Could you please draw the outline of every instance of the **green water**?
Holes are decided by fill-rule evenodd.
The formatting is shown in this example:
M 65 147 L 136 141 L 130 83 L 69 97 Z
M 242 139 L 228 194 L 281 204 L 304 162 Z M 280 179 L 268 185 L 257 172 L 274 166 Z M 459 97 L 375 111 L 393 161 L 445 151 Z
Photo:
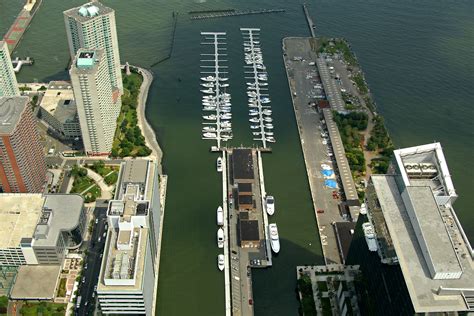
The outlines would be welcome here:
M 224 315 L 224 276 L 216 270 L 215 211 L 221 198 L 220 178 L 215 171 L 215 155 L 208 153 L 212 142 L 200 140 L 201 118 L 199 84 L 200 31 L 227 31 L 230 72 L 230 91 L 233 101 L 234 145 L 251 145 L 251 135 L 247 119 L 246 98 L 243 77 L 242 38 L 238 27 L 260 27 L 262 48 L 269 75 L 269 84 L 277 143 L 273 147 L 273 153 L 264 155 L 265 187 L 277 198 L 277 211 L 272 219 L 279 224 L 282 250 L 271 269 L 253 271 L 255 310 L 257 315 L 296 315 L 298 305 L 295 292 L 295 266 L 299 264 L 323 263 L 300 146 L 281 56 L 281 39 L 286 36 L 306 36 L 308 32 L 300 1 L 267 0 L 261 1 L 209 1 L 200 3 L 187 0 L 171 1 L 136 0 L 132 1 L 103 1 L 116 10 L 122 61 L 147 67 L 167 54 L 172 24 L 171 11 L 180 11 L 173 55 L 171 59 L 153 68 L 155 79 L 148 98 L 147 117 L 156 131 L 164 152 L 164 169 L 169 178 L 159 283 L 158 314 L 163 315 Z M 370 86 L 396 145 L 401 147 L 434 141 L 442 142 L 458 194 L 456 209 L 468 235 L 474 237 L 474 219 L 469 207 L 474 201 L 469 193 L 473 183 L 473 133 L 472 86 L 474 70 L 474 22 L 471 18 L 474 6 L 469 0 L 447 1 L 412 0 L 389 1 L 319 0 L 310 4 L 310 10 L 318 27 L 317 34 L 344 37 L 350 41 L 361 63 Z M 39 81 L 68 77 L 64 69 L 68 62 L 68 57 L 62 11 L 83 2 L 71 1 L 45 0 L 14 56 L 33 56 L 36 60 L 34 67 L 24 67 L 18 81 Z M 286 12 L 282 14 L 247 16 L 197 21 L 189 20 L 187 11 L 223 8 L 285 8 Z M 0 0 L 0 32 L 5 33 L 21 5 L 20 1 Z

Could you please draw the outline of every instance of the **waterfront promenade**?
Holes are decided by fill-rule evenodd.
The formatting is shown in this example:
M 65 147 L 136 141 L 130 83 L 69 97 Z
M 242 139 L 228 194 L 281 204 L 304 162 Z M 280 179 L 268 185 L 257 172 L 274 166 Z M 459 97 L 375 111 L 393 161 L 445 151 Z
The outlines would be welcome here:
M 156 135 L 154 131 L 148 122 L 145 113 L 148 94 L 151 84 L 153 80 L 153 76 L 150 71 L 140 67 L 134 66 L 143 77 L 143 80 L 138 98 L 137 109 L 138 125 L 142 131 L 145 141 L 147 145 L 152 151 L 149 157 L 157 163 L 158 167 L 159 173 L 162 174 L 162 159 L 163 153 L 157 141 Z

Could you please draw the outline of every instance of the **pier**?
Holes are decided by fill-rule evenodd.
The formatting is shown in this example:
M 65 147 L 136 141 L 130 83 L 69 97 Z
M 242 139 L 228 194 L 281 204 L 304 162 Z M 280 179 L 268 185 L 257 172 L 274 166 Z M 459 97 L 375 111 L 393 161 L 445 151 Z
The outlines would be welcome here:
M 31 21 L 39 8 L 43 0 L 27 0 L 24 6 L 11 26 L 3 38 L 3 40 L 7 43 L 10 54 L 12 54 L 15 49 L 29 26 Z
M 266 268 L 272 266 L 272 253 L 268 231 L 268 219 L 266 215 L 265 199 L 266 195 L 263 174 L 263 169 L 260 150 L 252 148 L 232 148 L 225 151 L 227 155 L 227 168 L 223 171 L 228 173 L 227 183 L 222 185 L 227 188 L 228 204 L 229 238 L 228 243 L 230 250 L 230 271 L 232 315 L 241 316 L 253 315 L 252 268 Z
M 306 4 L 303 4 L 303 9 L 308 25 L 310 32 L 312 37 L 315 38 L 316 36 L 315 32 L 316 28 L 315 24 L 314 24 L 312 19 L 308 11 L 307 6 Z
M 220 75 L 228 72 L 223 70 L 229 68 L 221 64 L 226 61 L 219 57 L 227 55 L 221 52 L 226 51 L 225 44 L 226 32 L 200 32 L 204 38 L 201 44 L 205 47 L 209 45 L 212 47 L 212 52 L 203 54 L 200 56 L 209 56 L 212 58 L 204 57 L 201 60 L 201 75 L 205 76 L 201 78 L 201 86 L 208 89 L 202 89 L 203 96 L 202 103 L 204 113 L 209 112 L 213 112 L 216 114 L 203 115 L 204 122 L 203 123 L 202 138 L 207 139 L 216 140 L 217 144 L 217 148 L 221 148 L 222 142 L 232 139 L 231 118 L 232 116 L 231 111 L 230 94 L 225 92 L 229 84 L 225 82 L 229 79 Z
M 272 113 L 270 103 L 269 94 L 264 91 L 268 91 L 268 77 L 265 66 L 263 62 L 263 57 L 260 46 L 259 35 L 260 29 L 256 28 L 240 28 L 244 39 L 245 70 L 245 74 L 251 75 L 247 77 L 247 93 L 249 100 L 249 113 L 252 132 L 254 136 L 253 140 L 257 140 L 262 142 L 263 148 L 267 148 L 267 142 L 275 142 L 271 115 Z
M 192 20 L 196 20 L 216 18 L 227 17 L 258 14 L 281 13 L 286 11 L 283 9 L 259 9 L 257 10 L 233 10 L 213 12 L 203 14 L 193 15 L 189 18 Z
M 35 60 L 29 57 L 26 57 L 26 59 L 21 59 L 18 57 L 11 61 L 14 68 L 14 72 L 17 73 L 20 71 L 23 65 L 33 65 Z

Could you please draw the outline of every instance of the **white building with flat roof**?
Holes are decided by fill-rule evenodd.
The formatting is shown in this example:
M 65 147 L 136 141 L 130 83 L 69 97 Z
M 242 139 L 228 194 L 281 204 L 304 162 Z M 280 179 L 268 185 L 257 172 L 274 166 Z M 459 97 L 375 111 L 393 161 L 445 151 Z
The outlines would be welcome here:
M 119 49 L 115 19 L 115 11 L 97 1 L 93 1 L 63 12 L 70 53 L 71 61 L 75 58 L 78 50 L 82 48 L 91 49 L 103 49 L 107 66 L 110 76 L 109 81 L 113 88 L 113 91 L 117 90 L 120 95 L 123 91 L 120 63 Z
M 161 221 L 160 210 L 158 172 L 156 165 L 153 161 L 136 159 L 123 163 L 121 169 L 114 199 L 110 201 L 107 215 L 109 226 L 99 278 L 97 291 L 101 312 L 107 314 L 151 315 L 155 300 L 154 293 L 154 287 L 158 277 L 156 269 L 157 249 L 157 238 Z
M 116 129 L 117 121 L 121 108 L 121 102 L 120 98 L 116 98 L 109 83 L 110 75 L 103 50 L 79 49 L 73 62 L 70 70 L 70 74 L 80 125 L 82 137 L 86 154 L 91 155 L 107 155 L 111 152 Z
M 379 254 L 383 263 L 399 263 L 415 312 L 420 313 L 474 311 L 474 253 L 452 206 L 457 197 L 440 143 L 425 145 L 395 150 L 395 173 L 390 175 L 372 175 L 367 187 L 366 200 L 369 221 L 374 225 L 380 250 Z M 396 260 L 384 261 L 396 255 Z
M 4 41 L 0 41 L 0 97 L 16 96 L 20 96 L 20 92 L 18 86 L 17 80 L 14 71 L 9 51 L 7 43 Z
M 78 247 L 82 242 L 83 235 L 85 230 L 86 220 L 85 210 L 83 206 L 83 198 L 75 194 L 49 194 L 45 195 L 37 193 L 2 193 L 0 197 L 0 266 L 12 266 L 46 264 L 61 264 L 67 249 Z

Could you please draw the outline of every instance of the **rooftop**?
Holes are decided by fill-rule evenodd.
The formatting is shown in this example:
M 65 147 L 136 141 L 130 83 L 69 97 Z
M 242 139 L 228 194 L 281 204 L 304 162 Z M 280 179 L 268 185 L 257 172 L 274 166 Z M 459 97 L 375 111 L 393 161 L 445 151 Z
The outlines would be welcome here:
M 142 159 L 131 160 L 126 162 L 123 168 L 123 172 L 122 183 L 145 183 L 147 178 L 147 174 L 149 161 Z
M 239 221 L 240 231 L 240 240 L 243 241 L 259 241 L 260 239 L 259 233 L 258 220 L 244 220 L 240 219 Z
M 70 70 L 71 73 L 78 74 L 92 74 L 97 71 L 99 62 L 101 61 L 104 55 L 104 51 L 101 49 L 93 49 L 95 50 L 81 48 L 77 52 Z
M 232 159 L 233 179 L 243 179 L 250 180 L 254 179 L 253 160 L 252 153 L 252 149 L 233 149 L 232 154 Z
M 107 235 L 107 239 L 99 278 L 98 292 L 123 291 L 141 291 L 142 287 L 145 265 L 146 247 L 148 240 L 148 229 L 135 227 L 130 230 L 121 230 L 110 228 Z
M 0 249 L 11 247 L 19 247 L 21 239 L 24 237 L 33 237 L 37 222 L 42 212 L 42 207 L 44 203 L 44 197 L 40 194 L 9 194 L 5 193 L 0 195 L 0 224 Z
M 101 3 L 97 1 L 98 2 L 93 2 L 87 3 L 81 6 L 77 7 L 64 11 L 64 15 L 74 18 L 77 22 L 86 22 L 94 19 L 99 16 L 113 12 L 114 10 L 105 6 Z
M 387 227 L 391 237 L 399 262 L 415 311 L 419 313 L 426 312 L 459 311 L 467 310 L 467 306 L 461 288 L 466 292 L 474 291 L 474 264 L 469 252 L 469 248 L 461 236 L 454 211 L 450 206 L 437 206 L 428 195 L 426 189 L 411 188 L 407 190 L 413 199 L 420 199 L 415 202 L 416 214 L 422 228 L 424 238 L 434 259 L 439 260 L 437 264 L 443 267 L 449 267 L 452 263 L 453 246 L 463 270 L 460 279 L 433 279 L 427 265 L 416 234 L 396 182 L 396 175 L 373 175 L 372 180 L 377 190 L 377 195 L 380 202 Z M 455 246 L 449 245 L 449 237 L 453 240 Z M 441 258 L 444 252 L 447 258 Z M 449 231 L 449 236 L 444 231 Z M 433 212 L 439 212 L 439 215 Z
M 0 135 L 7 135 L 11 134 L 14 130 L 21 117 L 21 113 L 23 112 L 27 105 L 29 101 L 28 97 L 18 96 L 13 97 L 0 97 Z
M 59 265 L 24 265 L 19 267 L 18 274 L 11 293 L 11 299 L 47 300 L 50 300 L 54 298 L 58 278 L 61 268 Z
M 72 87 L 70 82 L 50 82 L 46 91 L 41 101 L 41 107 L 57 119 L 62 123 L 64 123 L 71 120 L 75 120 L 77 115 L 77 108 L 74 99 L 74 95 Z
M 78 224 L 83 204 L 83 199 L 79 195 L 71 194 L 53 194 L 49 195 L 35 194 L 6 194 L 0 194 L 0 229 L 0 248 L 15 247 L 19 247 L 22 238 L 33 238 L 36 234 L 35 245 L 56 245 L 57 238 L 61 230 L 73 229 Z M 52 218 L 46 230 L 43 224 L 38 226 L 44 208 L 53 210 Z M 63 207 L 67 205 L 67 210 Z
M 398 165 L 405 186 L 413 185 L 414 186 L 430 186 L 436 196 L 448 196 L 453 198 L 452 203 L 457 196 L 454 187 L 448 167 L 440 143 L 434 143 L 425 145 L 417 146 L 395 150 L 394 155 Z

